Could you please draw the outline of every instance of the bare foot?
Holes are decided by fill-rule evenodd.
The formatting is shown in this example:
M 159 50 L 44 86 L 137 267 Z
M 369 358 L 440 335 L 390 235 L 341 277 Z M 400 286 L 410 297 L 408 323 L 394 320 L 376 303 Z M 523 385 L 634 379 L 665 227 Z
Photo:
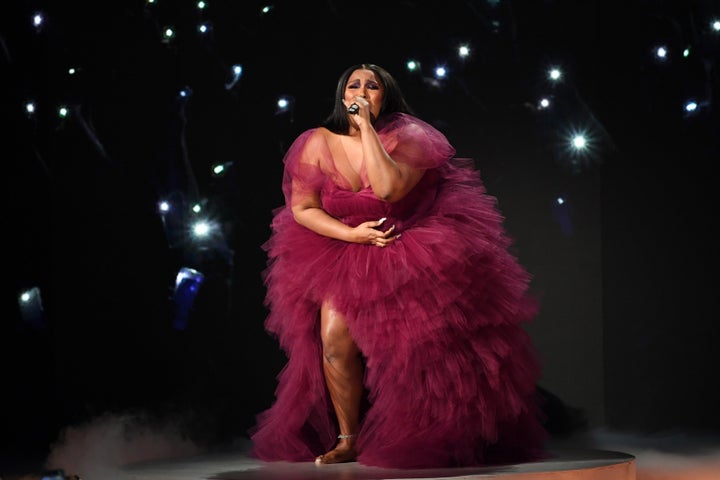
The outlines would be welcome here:
M 342 463 L 356 461 L 357 453 L 353 445 L 343 444 L 339 444 L 332 450 L 323 455 L 318 456 L 315 460 L 315 465 L 329 464 Z

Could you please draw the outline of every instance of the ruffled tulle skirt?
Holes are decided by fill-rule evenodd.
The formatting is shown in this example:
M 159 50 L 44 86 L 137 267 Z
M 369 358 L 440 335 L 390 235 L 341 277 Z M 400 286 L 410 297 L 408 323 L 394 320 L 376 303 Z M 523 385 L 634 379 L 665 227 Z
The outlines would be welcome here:
M 279 375 L 275 404 L 259 415 L 251 433 L 254 455 L 262 460 L 309 461 L 335 446 L 338 430 L 323 375 L 319 325 L 319 306 L 328 299 L 345 316 L 350 332 L 365 358 L 365 400 L 357 442 L 359 463 L 381 467 L 406 468 L 469 466 L 530 460 L 542 457 L 545 437 L 535 389 L 540 373 L 539 360 L 523 324 L 533 320 L 539 306 L 528 293 L 530 277 L 513 254 L 494 198 L 486 194 L 477 171 L 447 164 L 418 194 L 433 197 L 421 216 L 411 208 L 383 203 L 371 196 L 354 195 L 352 209 L 373 220 L 386 215 L 386 225 L 401 225 L 401 237 L 386 248 L 348 243 L 320 236 L 296 223 L 287 207 L 275 211 L 272 236 L 265 245 L 269 259 L 265 277 L 269 314 L 265 326 L 288 356 L 288 363 Z

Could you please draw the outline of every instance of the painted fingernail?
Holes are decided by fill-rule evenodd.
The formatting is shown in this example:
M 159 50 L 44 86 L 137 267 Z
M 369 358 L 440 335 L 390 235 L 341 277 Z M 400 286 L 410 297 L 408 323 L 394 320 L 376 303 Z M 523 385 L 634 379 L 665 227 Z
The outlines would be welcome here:
M 387 219 L 388 218 L 384 217 L 380 219 L 379 222 L 381 224 L 387 220 Z

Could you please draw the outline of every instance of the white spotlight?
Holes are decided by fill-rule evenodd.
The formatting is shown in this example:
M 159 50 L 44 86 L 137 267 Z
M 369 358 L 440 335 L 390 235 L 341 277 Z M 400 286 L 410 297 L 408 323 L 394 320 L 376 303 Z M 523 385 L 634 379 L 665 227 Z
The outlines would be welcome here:
M 39 29 L 43 25 L 45 21 L 44 17 L 42 13 L 37 13 L 33 15 L 32 20 L 33 26 L 37 29 Z
M 225 88 L 228 90 L 232 89 L 239 81 L 242 76 L 243 68 L 241 64 L 236 64 L 232 66 L 231 71 L 232 78 L 225 84 Z
M 193 235 L 197 238 L 202 238 L 207 237 L 210 233 L 212 229 L 210 223 L 204 220 L 199 220 L 193 224 L 192 229 Z
M 419 70 L 420 66 L 420 64 L 419 62 L 414 60 L 409 60 L 406 65 L 409 72 L 410 70 L 411 72 Z
M 571 142 L 572 145 L 575 150 L 584 150 L 587 146 L 587 141 L 585 136 L 581 134 L 577 134 L 572 137 Z
M 438 78 L 444 78 L 447 74 L 445 67 L 437 67 L 435 70 L 435 76 Z
M 33 287 L 20 293 L 18 300 L 21 314 L 24 320 L 34 328 L 42 328 L 44 325 L 44 311 L 39 287 Z
M 275 114 L 280 115 L 288 113 L 292 113 L 293 108 L 295 101 L 294 97 L 290 95 L 283 95 L 277 98 Z
M 660 46 L 656 48 L 655 53 L 656 57 L 661 60 L 665 60 L 667 58 L 668 52 L 667 48 L 664 46 Z
M 212 171 L 214 176 L 220 176 L 224 175 L 227 171 L 233 164 L 235 162 L 229 161 L 231 162 L 226 162 L 221 164 L 217 164 L 212 167 Z
M 686 112 L 691 113 L 697 110 L 698 106 L 697 102 L 690 100 L 692 101 L 688 101 L 685 105 L 684 108 Z
M 558 81 L 562 78 L 562 73 L 560 69 L 556 67 L 554 67 L 550 69 L 548 73 L 548 77 L 553 81 Z
M 720 32 L 720 20 L 716 19 L 711 22 L 711 28 L 716 32 Z
M 175 38 L 175 31 L 173 27 L 168 26 L 163 29 L 163 37 L 162 42 L 164 43 L 168 43 Z
M 192 96 L 192 90 L 191 88 L 186 86 L 179 91 L 178 96 L 183 99 L 186 99 Z
M 463 45 L 459 47 L 458 52 L 459 56 L 462 58 L 469 56 L 470 50 L 468 46 L 464 45 Z

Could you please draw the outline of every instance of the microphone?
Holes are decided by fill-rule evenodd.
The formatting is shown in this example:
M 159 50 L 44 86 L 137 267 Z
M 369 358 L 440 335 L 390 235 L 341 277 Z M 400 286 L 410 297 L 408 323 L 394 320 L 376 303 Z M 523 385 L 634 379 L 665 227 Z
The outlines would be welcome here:
M 353 103 L 348 107 L 347 112 L 354 115 L 358 113 L 359 109 L 359 106 L 355 103 Z

